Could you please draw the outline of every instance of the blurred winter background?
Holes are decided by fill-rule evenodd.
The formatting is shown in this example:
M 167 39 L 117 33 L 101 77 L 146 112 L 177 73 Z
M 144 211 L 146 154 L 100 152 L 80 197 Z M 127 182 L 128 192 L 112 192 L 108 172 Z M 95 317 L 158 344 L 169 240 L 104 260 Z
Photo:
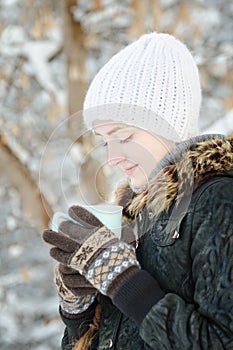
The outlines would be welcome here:
M 233 131 L 233 0 L 198 0 L 192 1 L 170 0 L 43 0 L 0 0 L 0 209 L 0 243 L 1 247 L 0 264 L 1 268 L 0 287 L 0 349 L 25 350 L 29 349 L 42 350 L 58 349 L 63 330 L 57 311 L 58 302 L 52 279 L 53 264 L 48 253 L 48 247 L 41 241 L 41 232 L 48 224 L 54 210 L 66 210 L 68 205 L 82 201 L 95 202 L 107 197 L 110 190 L 109 168 L 100 166 L 100 153 L 92 151 L 95 140 L 92 135 L 83 133 L 81 119 L 82 102 L 89 83 L 99 68 L 116 52 L 141 34 L 154 30 L 167 32 L 175 35 L 187 44 L 193 53 L 200 69 L 203 97 L 200 125 L 202 132 L 215 132 L 227 134 Z M 97 178 L 93 180 L 93 174 L 97 174 Z

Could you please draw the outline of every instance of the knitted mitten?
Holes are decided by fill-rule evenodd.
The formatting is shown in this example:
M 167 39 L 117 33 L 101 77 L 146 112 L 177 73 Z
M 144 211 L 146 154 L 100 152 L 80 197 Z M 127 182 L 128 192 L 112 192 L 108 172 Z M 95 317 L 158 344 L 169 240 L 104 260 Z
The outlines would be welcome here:
M 43 237 L 46 242 L 54 246 L 50 251 L 51 256 L 59 262 L 72 268 L 81 274 L 98 290 L 103 294 L 111 296 L 120 285 L 130 276 L 138 271 L 140 267 L 135 254 L 135 249 L 130 245 L 118 239 L 109 229 L 104 226 L 85 229 L 85 235 L 82 228 L 77 224 L 70 222 L 66 222 L 60 225 L 60 232 L 56 233 L 50 229 L 43 232 Z M 70 208 L 69 215 L 75 219 L 72 208 Z M 72 238 L 68 236 L 68 232 L 72 232 Z
M 62 273 L 60 267 L 63 265 L 56 264 L 54 271 L 54 280 L 60 299 L 60 305 L 62 310 L 64 314 L 72 315 L 76 315 L 86 311 L 89 307 L 94 301 L 97 294 L 97 290 L 90 285 L 85 279 L 85 278 L 78 273 L 72 274 L 72 279 L 71 279 Z M 68 282 L 68 284 L 64 282 Z
M 77 315 L 81 313 L 87 309 L 93 302 L 97 294 L 97 290 L 79 273 L 75 270 L 66 266 L 61 264 L 56 264 L 54 271 L 54 280 L 60 299 L 60 304 L 63 314 L 67 313 L 69 315 Z M 81 223 L 80 229 L 82 232 L 82 236 L 85 237 L 89 233 L 91 228 L 99 227 L 103 225 L 97 218 L 93 217 L 90 213 L 79 206 L 73 206 L 70 210 L 70 216 L 77 222 Z M 71 237 L 75 237 L 77 229 L 73 230 L 73 226 L 70 226 L 68 221 L 64 221 L 59 225 L 59 230 L 65 230 L 66 234 Z
M 60 225 L 60 232 L 56 233 L 50 230 L 44 231 L 43 236 L 44 240 L 53 245 L 50 251 L 51 256 L 66 266 L 67 271 L 77 272 L 84 276 L 91 284 L 95 288 L 102 293 L 110 297 L 114 305 L 123 313 L 135 321 L 140 326 L 147 313 L 164 295 L 164 293 L 157 282 L 146 270 L 142 270 L 136 258 L 134 248 L 130 245 L 120 240 L 108 229 L 99 222 L 95 221 L 97 225 L 92 225 L 93 220 L 98 220 L 89 213 L 79 207 L 74 209 L 70 208 L 69 215 L 78 221 L 75 215 L 78 213 L 87 219 L 87 224 L 85 230 L 80 225 L 69 222 L 65 222 Z M 62 297 L 68 299 L 71 312 L 73 299 L 73 295 L 68 293 Z M 80 280 L 77 274 L 77 284 L 73 281 L 71 276 L 71 283 L 75 283 L 75 286 L 80 285 Z M 83 299 L 80 304 L 82 307 L 90 301 Z M 92 310 L 92 315 L 94 310 L 91 306 L 88 310 Z M 66 280 L 63 275 L 63 282 Z

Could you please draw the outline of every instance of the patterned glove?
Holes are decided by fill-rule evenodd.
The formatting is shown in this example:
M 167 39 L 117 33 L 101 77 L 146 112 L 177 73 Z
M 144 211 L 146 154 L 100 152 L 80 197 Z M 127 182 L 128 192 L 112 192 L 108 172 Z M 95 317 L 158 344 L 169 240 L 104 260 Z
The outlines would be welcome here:
M 89 307 L 94 301 L 97 294 L 97 290 L 91 286 L 91 284 L 81 275 L 76 271 L 60 264 L 56 264 L 54 271 L 54 280 L 60 299 L 60 305 L 62 310 L 66 313 L 70 315 L 76 315 L 86 311 Z
M 135 249 L 130 245 L 120 240 L 108 229 L 105 226 L 86 228 L 85 236 L 80 226 L 71 222 L 67 222 L 60 224 L 60 229 L 58 233 L 48 230 L 44 231 L 43 237 L 46 242 L 54 246 L 50 251 L 51 256 L 59 262 L 72 268 L 81 274 L 98 290 L 102 293 L 111 297 L 126 279 L 133 274 L 139 271 L 140 267 L 135 254 Z M 74 213 L 74 207 L 71 207 L 68 214 L 76 220 Z M 67 237 L 67 224 L 72 232 L 72 237 Z M 92 219 L 98 220 L 91 214 Z M 82 208 L 83 212 L 86 210 Z
M 81 313 L 87 309 L 93 302 L 97 294 L 97 290 L 79 273 L 75 270 L 66 266 L 61 264 L 56 264 L 54 271 L 54 280 L 60 299 L 60 305 L 63 312 L 76 315 Z M 76 221 L 80 222 L 84 226 L 80 228 L 82 237 L 89 233 L 91 228 L 99 227 L 103 225 L 97 218 L 93 218 L 89 212 L 78 206 L 73 206 L 71 210 L 71 215 Z M 73 230 L 73 226 L 68 224 L 71 222 L 62 222 L 59 228 L 62 227 L 65 229 L 67 235 L 71 237 L 75 237 L 77 230 Z

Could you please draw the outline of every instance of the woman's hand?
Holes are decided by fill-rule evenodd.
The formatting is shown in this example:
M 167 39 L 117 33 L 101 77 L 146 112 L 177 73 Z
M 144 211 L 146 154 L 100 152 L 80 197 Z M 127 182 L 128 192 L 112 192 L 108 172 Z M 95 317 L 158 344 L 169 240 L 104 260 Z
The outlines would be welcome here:
M 54 271 L 54 280 L 57 291 L 60 298 L 60 304 L 62 311 L 68 314 L 73 314 L 77 315 L 87 310 L 94 301 L 97 294 L 97 290 L 81 275 L 76 271 L 72 269 L 60 264 L 56 264 Z
M 136 258 L 135 249 L 130 245 L 118 239 L 109 229 L 104 226 L 100 227 L 98 225 L 83 229 L 80 225 L 66 221 L 60 225 L 58 234 L 51 230 L 45 230 L 43 234 L 44 240 L 53 246 L 50 251 L 51 256 L 60 263 L 69 267 L 77 271 L 82 275 L 98 290 L 103 294 L 111 296 L 114 292 L 125 280 L 128 276 L 133 274 L 139 270 L 140 266 Z M 72 206 L 68 212 L 75 220 L 75 217 L 71 215 L 74 210 Z M 83 212 L 86 210 L 82 208 Z M 93 215 L 91 215 L 97 220 Z

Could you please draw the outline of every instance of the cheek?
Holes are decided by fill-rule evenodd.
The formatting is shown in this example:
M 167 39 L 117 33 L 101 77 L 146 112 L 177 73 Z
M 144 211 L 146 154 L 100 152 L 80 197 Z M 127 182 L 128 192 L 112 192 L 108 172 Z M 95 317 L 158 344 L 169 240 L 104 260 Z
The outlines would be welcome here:
M 147 162 L 151 162 L 152 158 L 152 157 L 149 151 L 142 145 L 137 143 L 130 143 L 126 145 L 125 146 L 125 154 L 127 155 L 127 159 L 132 161 L 138 163 L 146 164 Z

